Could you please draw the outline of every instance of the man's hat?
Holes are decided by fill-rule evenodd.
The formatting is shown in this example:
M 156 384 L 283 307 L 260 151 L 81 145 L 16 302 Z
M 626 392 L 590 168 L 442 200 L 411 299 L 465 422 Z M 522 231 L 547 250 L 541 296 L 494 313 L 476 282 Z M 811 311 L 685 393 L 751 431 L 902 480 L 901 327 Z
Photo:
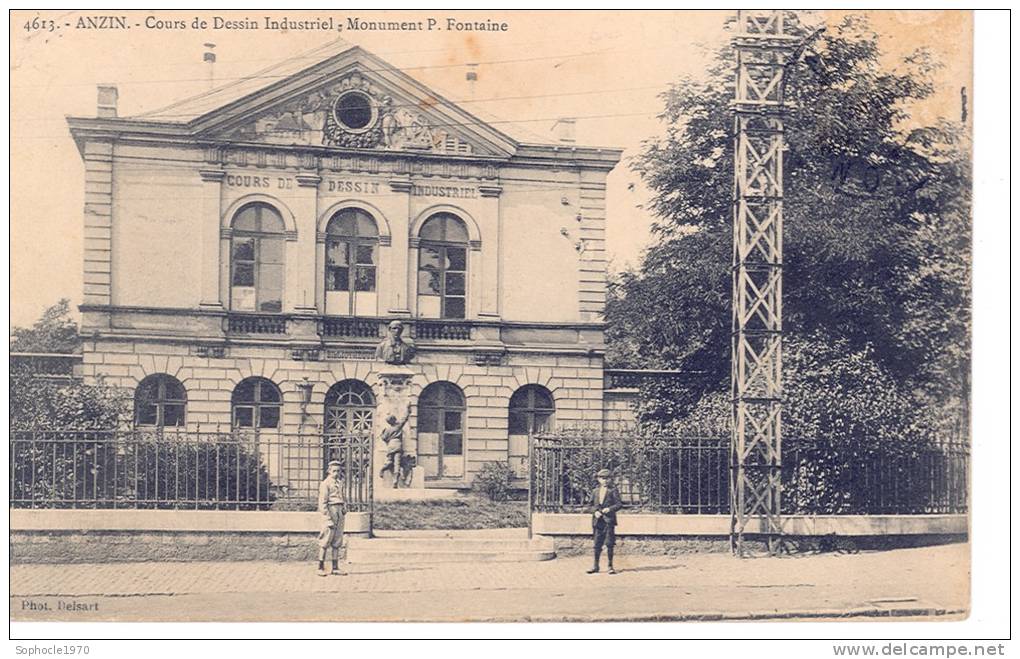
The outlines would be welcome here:
M 331 467 L 335 465 L 339 467 L 342 467 L 342 463 L 338 460 L 331 460 L 330 462 L 329 460 L 327 467 Z
M 402 321 L 398 320 L 392 320 L 388 325 L 389 328 L 403 327 L 403 325 Z
M 610 470 L 606 469 L 602 469 L 597 472 L 597 477 L 607 477 L 607 478 L 611 476 L 611 474 Z

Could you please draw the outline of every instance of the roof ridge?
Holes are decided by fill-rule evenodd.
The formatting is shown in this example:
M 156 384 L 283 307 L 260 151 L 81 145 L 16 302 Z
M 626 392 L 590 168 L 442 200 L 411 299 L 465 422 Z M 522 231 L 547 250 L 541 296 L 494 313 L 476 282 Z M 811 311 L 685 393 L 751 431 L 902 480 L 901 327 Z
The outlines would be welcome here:
M 318 65 L 327 60 L 358 47 L 339 37 L 327 43 L 286 58 L 273 64 L 209 90 L 192 95 L 156 109 L 124 117 L 128 119 L 142 119 L 165 120 L 167 110 L 180 110 L 172 116 L 179 117 L 189 117 L 179 121 L 184 124 L 217 108 L 237 100 L 275 83 L 269 82 L 250 89 L 244 88 L 245 83 L 262 79 L 268 72 L 285 68 L 301 61 L 311 59 L 315 54 L 315 62 L 273 77 L 278 80 L 298 74 L 304 70 Z M 225 99 L 211 100 L 239 86 L 238 92 Z M 324 57 L 321 52 L 338 45 L 343 47 Z M 187 112 L 188 104 L 199 104 L 197 109 Z

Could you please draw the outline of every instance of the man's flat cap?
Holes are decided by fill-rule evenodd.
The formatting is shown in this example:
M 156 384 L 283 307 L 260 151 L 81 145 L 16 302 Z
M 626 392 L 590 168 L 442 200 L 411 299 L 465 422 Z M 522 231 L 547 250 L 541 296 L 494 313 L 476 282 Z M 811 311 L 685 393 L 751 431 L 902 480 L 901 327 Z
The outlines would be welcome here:
M 601 470 L 597 472 L 597 477 L 609 477 L 612 475 L 611 474 L 610 470 L 606 469 L 601 469 Z

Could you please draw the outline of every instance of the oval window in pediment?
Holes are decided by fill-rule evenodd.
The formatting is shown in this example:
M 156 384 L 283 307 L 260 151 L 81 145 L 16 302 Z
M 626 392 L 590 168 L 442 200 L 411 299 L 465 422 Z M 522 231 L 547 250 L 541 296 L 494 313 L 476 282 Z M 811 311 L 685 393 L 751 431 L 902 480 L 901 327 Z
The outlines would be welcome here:
M 360 132 L 370 129 L 375 122 L 377 110 L 371 98 L 365 93 L 355 90 L 350 90 L 340 95 L 335 101 L 333 110 L 334 118 L 339 125 L 351 132 Z

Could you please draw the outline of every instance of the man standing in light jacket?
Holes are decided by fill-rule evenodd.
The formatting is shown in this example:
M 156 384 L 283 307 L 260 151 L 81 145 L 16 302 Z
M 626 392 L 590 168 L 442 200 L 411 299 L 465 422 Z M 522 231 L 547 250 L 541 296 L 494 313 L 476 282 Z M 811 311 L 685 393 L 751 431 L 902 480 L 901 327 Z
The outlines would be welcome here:
M 328 576 L 324 565 L 327 548 L 332 548 L 332 575 L 342 575 L 338 564 L 340 548 L 342 544 L 346 506 L 340 477 L 341 465 L 339 461 L 333 460 L 328 463 L 328 474 L 319 486 L 318 497 L 318 512 L 323 516 L 321 529 L 318 538 L 319 551 L 318 556 L 318 576 Z

